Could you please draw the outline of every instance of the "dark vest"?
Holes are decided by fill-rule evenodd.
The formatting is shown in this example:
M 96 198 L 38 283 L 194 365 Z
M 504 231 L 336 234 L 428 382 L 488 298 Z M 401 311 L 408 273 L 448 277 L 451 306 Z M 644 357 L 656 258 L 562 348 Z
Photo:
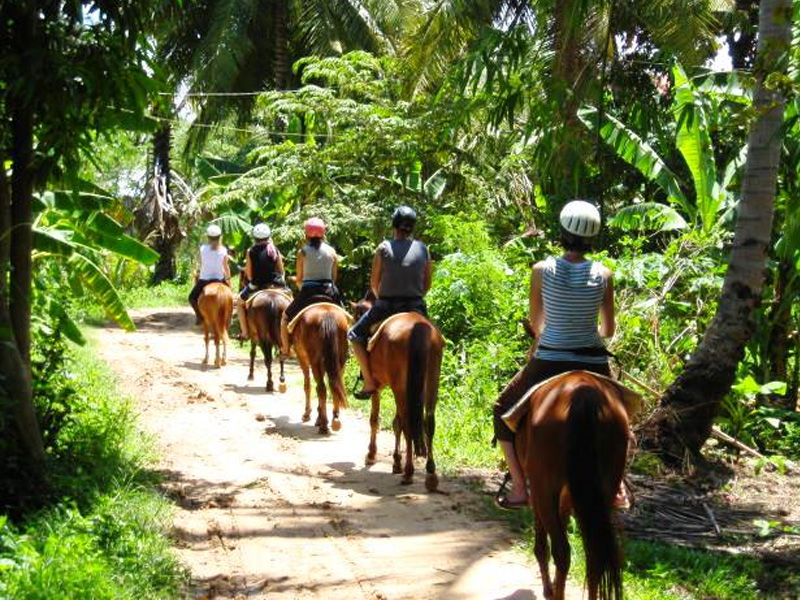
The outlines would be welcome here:
M 268 243 L 260 243 L 251 247 L 248 252 L 252 269 L 252 283 L 259 287 L 263 287 L 275 284 L 280 282 L 280 276 L 276 273 L 277 257 L 277 249 L 275 249 L 275 258 L 271 257 L 268 251 Z

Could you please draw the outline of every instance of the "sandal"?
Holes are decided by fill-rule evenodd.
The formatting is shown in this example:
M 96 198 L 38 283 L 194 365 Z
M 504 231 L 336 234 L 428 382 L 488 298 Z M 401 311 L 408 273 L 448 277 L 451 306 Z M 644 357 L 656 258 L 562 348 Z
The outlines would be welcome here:
M 511 476 L 510 472 L 506 472 L 503 481 L 495 495 L 494 503 L 497 507 L 503 510 L 511 511 L 520 509 L 528 506 L 528 500 L 527 496 L 524 500 L 514 501 L 510 500 L 507 494 L 507 489 L 508 485 L 511 480 Z
M 377 391 L 377 389 L 373 390 L 365 390 L 363 389 L 353 393 L 355 398 L 361 400 L 367 400 L 371 398 Z

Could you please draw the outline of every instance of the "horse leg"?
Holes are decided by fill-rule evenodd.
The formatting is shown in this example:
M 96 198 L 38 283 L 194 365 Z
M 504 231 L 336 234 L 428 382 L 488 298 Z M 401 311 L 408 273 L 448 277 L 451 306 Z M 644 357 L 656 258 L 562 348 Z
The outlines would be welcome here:
M 279 381 L 279 391 L 284 394 L 287 390 L 287 386 L 285 378 L 284 369 L 284 358 L 283 354 L 279 351 L 279 355 L 278 357 L 280 370 Z
M 339 431 L 341 428 L 341 423 L 339 419 L 340 409 L 345 402 L 345 390 L 342 372 L 340 369 L 333 381 L 329 381 L 333 398 L 333 414 L 332 427 L 333 431 Z
M 250 361 L 249 370 L 248 381 L 252 381 L 254 378 L 254 366 L 256 354 L 256 344 L 255 340 L 251 339 L 250 342 Z
M 228 338 L 229 316 L 227 321 L 224 322 L 222 332 L 221 334 L 223 347 L 222 354 L 221 365 L 227 365 L 227 350 Z
M 205 366 L 209 364 L 209 331 L 205 323 L 206 323 L 204 318 L 203 322 L 204 328 L 205 354 L 202 364 Z
M 438 488 L 438 477 L 436 473 L 436 467 L 433 452 L 433 440 L 435 429 L 435 415 L 432 407 L 428 407 L 424 419 L 424 426 L 425 440 L 427 448 L 426 473 L 425 483 L 426 489 L 430 492 L 435 492 Z
M 555 494 L 549 501 L 546 509 L 541 511 L 544 528 L 549 531 L 551 549 L 556 568 L 553 595 L 553 600 L 564 600 L 565 588 L 567 576 L 570 565 L 570 549 L 566 531 L 566 523 L 559 514 L 559 495 Z
M 395 435 L 395 446 L 393 454 L 393 461 L 392 474 L 398 474 L 402 472 L 402 467 L 400 450 L 402 431 L 400 416 L 396 412 L 393 422 L 393 431 Z
M 404 473 L 400 483 L 407 485 L 413 482 L 414 465 L 413 456 L 414 458 L 413 449 L 413 444 L 410 424 L 409 422 L 405 428 L 404 435 L 406 445 L 405 452 L 405 460 Z
M 549 552 L 548 537 L 538 510 L 536 510 L 534 521 L 534 533 L 535 537 L 534 552 L 540 571 L 543 585 L 543 597 L 549 599 L 553 597 L 553 586 L 549 570 L 549 561 L 550 557 Z
M 327 410 L 327 391 L 325 381 L 325 374 L 322 365 L 312 365 L 312 370 L 316 385 L 316 391 L 318 399 L 318 413 L 317 424 L 320 434 L 329 434 Z
M 377 450 L 376 438 L 379 426 L 380 396 L 377 391 L 371 396 L 370 429 L 370 440 L 368 448 L 368 452 L 365 461 L 366 466 L 370 466 L 374 464 Z
M 267 370 L 266 392 L 274 392 L 274 385 L 272 375 L 272 346 L 269 342 L 261 341 L 260 343 L 265 365 Z
M 215 351 L 215 362 L 214 364 L 215 368 L 220 368 L 221 364 L 220 343 L 220 334 L 217 328 L 215 327 L 214 335 Z
M 303 374 L 304 382 L 305 404 L 305 409 L 302 418 L 302 422 L 307 422 L 310 420 L 311 412 L 311 382 L 309 366 L 300 356 L 298 352 L 298 358 Z

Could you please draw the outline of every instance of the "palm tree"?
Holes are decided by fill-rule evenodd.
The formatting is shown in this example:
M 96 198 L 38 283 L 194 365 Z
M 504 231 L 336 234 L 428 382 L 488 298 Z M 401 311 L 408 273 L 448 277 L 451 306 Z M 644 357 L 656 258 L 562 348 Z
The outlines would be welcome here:
M 290 68 L 297 59 L 310 55 L 334 55 L 357 49 L 391 54 L 419 2 L 411 0 L 193 0 L 182 3 L 168 3 L 160 17 L 168 25 L 158 44 L 159 63 L 170 71 L 175 90 L 182 86 L 197 116 L 183 151 L 189 156 L 202 147 L 211 130 L 208 126 L 234 116 L 242 124 L 248 120 L 255 98 L 254 92 L 292 87 L 298 80 Z M 145 197 L 138 211 L 141 234 L 150 238 L 152 246 L 162 255 L 152 281 L 156 283 L 175 276 L 175 253 L 183 236 L 179 222 L 180 204 L 173 201 L 170 184 L 171 108 L 160 106 L 162 122 L 153 139 L 153 166 Z
M 661 398 L 653 432 L 646 438 L 647 445 L 657 448 L 668 461 L 681 462 L 687 454 L 696 457 L 709 435 L 720 402 L 734 381 L 737 366 L 744 355 L 744 348 L 754 329 L 754 313 L 761 297 L 768 248 L 770 243 L 780 155 L 785 99 L 780 88 L 769 85 L 769 75 L 786 72 L 786 58 L 791 39 L 792 0 L 761 0 L 756 68 L 757 85 L 754 98 L 754 106 L 757 116 L 751 127 L 748 143 L 748 149 L 732 249 L 716 315 L 700 344 L 683 371 Z

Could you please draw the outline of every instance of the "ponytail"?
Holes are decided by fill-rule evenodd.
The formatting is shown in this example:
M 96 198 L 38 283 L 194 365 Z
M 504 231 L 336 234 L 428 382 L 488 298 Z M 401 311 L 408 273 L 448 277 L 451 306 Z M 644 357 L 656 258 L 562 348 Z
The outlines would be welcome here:
M 312 237 L 314 238 L 309 238 L 309 244 L 312 248 L 319 249 L 321 246 L 322 242 L 322 238 L 320 237 Z

